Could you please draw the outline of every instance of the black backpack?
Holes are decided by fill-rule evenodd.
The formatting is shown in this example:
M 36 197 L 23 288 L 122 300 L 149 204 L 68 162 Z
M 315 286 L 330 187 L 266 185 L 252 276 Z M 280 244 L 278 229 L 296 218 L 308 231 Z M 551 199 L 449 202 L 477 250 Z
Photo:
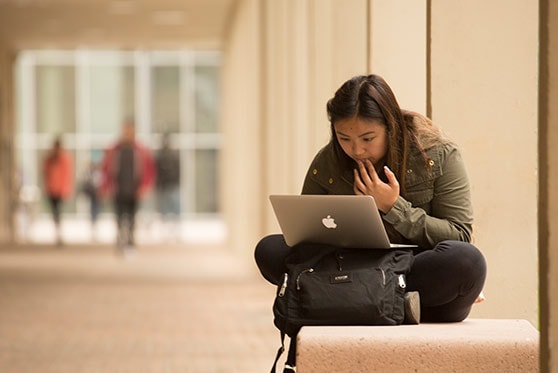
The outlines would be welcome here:
M 317 244 L 301 244 L 294 247 L 286 259 L 286 271 L 282 283 L 278 285 L 276 297 L 273 305 L 274 323 L 281 333 L 281 344 L 271 371 L 275 372 L 277 362 L 284 350 L 284 338 L 287 334 L 291 339 L 286 367 L 295 365 L 296 349 L 296 336 L 302 326 L 331 325 L 400 325 L 404 318 L 404 296 L 406 284 L 405 276 L 410 270 L 413 260 L 412 250 L 403 249 L 345 249 Z

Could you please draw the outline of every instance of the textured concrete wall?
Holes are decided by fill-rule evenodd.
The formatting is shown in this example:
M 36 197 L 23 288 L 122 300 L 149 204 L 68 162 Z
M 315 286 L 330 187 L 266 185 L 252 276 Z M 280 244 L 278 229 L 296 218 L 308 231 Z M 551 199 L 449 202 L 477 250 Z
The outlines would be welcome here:
M 223 57 L 222 86 L 222 119 L 221 128 L 224 139 L 220 160 L 221 206 L 229 233 L 229 244 L 235 250 L 247 253 L 251 251 L 255 235 L 262 230 L 261 219 L 261 179 L 259 175 L 264 161 L 259 155 L 261 151 L 261 138 L 263 129 L 261 125 L 261 92 L 262 88 L 261 73 L 261 27 L 260 16 L 261 8 L 259 0 L 244 0 L 238 1 L 225 34 Z
M 427 0 L 417 0 L 413 1 L 401 0 L 381 1 L 371 1 L 370 14 L 370 72 L 380 75 L 389 83 L 397 97 L 402 108 L 427 114 L 427 51 Z
M 485 291 L 487 302 L 474 307 L 473 317 L 524 318 L 538 326 L 537 227 L 537 191 L 538 185 L 537 160 L 538 20 L 538 4 L 527 0 L 469 1 L 449 0 L 432 2 L 431 23 L 431 91 L 432 117 L 461 147 L 472 184 L 472 195 L 475 213 L 474 242 L 485 255 L 488 263 L 488 274 Z
M 10 51 L 0 39 L 0 243 L 12 240 L 13 225 L 11 213 L 13 208 L 12 199 L 12 184 L 14 179 L 13 162 L 13 94 L 12 90 L 13 84 L 12 66 L 13 62 Z

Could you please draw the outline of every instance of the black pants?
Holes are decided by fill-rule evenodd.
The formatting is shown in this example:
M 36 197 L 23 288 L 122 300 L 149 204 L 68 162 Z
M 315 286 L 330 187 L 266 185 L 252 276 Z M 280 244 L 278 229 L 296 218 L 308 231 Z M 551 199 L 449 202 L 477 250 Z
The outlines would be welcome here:
M 134 238 L 135 220 L 138 204 L 136 197 L 116 196 L 114 202 L 117 224 L 117 246 L 135 246 Z
M 420 292 L 421 308 L 421 322 L 456 322 L 464 320 L 468 315 L 474 302 L 483 288 L 486 276 L 486 263 L 484 257 L 478 249 L 469 243 L 458 241 L 443 241 L 430 250 L 416 252 L 411 270 L 407 277 L 407 291 L 416 291 Z M 282 235 L 271 235 L 263 238 L 256 246 L 255 255 L 256 262 L 261 273 L 269 282 L 276 285 L 280 283 L 286 270 L 284 260 L 291 249 L 285 242 Z
M 58 196 L 50 195 L 48 197 L 50 205 L 52 215 L 54 223 L 58 226 L 60 223 L 61 208 L 62 198 Z

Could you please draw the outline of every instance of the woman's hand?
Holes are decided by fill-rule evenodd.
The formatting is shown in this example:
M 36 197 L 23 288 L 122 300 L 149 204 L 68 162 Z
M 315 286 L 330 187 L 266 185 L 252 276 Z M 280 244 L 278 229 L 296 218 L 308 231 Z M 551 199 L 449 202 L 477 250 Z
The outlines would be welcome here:
M 385 174 L 388 180 L 388 183 L 384 183 L 379 177 L 371 161 L 367 160 L 363 161 L 357 161 L 358 165 L 358 168 L 354 170 L 354 179 L 355 177 L 354 190 L 355 194 L 360 195 L 370 195 L 374 197 L 378 209 L 384 213 L 389 212 L 395 203 L 399 195 L 400 189 L 399 183 L 394 173 L 386 166 L 384 166 Z

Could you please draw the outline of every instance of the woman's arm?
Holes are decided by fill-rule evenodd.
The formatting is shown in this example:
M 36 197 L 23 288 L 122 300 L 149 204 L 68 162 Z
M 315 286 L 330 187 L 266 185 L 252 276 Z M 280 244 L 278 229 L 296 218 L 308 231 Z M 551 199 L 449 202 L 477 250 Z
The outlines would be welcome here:
M 384 220 L 395 228 L 401 235 L 422 247 L 431 248 L 441 241 L 448 240 L 471 241 L 473 217 L 469 182 L 462 158 L 457 148 L 451 147 L 446 155 L 442 168 L 441 175 L 436 178 L 432 187 L 419 193 L 431 193 L 431 200 L 426 205 L 429 210 L 428 214 L 422 207 L 417 207 L 410 201 L 400 196 L 391 210 L 383 216 Z

